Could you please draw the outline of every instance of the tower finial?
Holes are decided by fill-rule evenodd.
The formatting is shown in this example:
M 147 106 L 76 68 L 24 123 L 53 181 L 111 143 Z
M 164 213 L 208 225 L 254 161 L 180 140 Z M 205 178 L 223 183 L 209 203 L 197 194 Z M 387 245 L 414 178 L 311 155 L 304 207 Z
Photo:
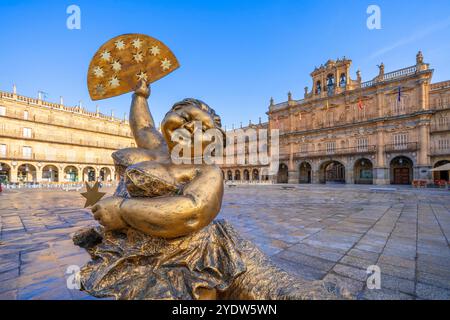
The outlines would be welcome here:
M 423 64 L 424 58 L 422 52 L 419 50 L 416 56 L 416 64 L 419 65 Z

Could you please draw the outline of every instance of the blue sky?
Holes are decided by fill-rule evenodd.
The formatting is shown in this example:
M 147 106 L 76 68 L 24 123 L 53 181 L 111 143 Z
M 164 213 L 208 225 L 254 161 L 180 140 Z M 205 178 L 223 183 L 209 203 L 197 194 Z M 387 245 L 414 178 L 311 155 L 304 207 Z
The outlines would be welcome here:
M 98 104 L 102 112 L 109 114 L 111 109 L 120 117 L 129 110 L 130 94 L 95 102 L 90 100 L 86 84 L 86 74 L 91 57 L 101 45 L 112 37 L 125 33 L 144 33 L 162 41 L 172 49 L 181 64 L 181 68 L 153 84 L 150 105 L 156 121 L 160 120 L 173 103 L 188 96 L 202 99 L 217 111 L 228 128 L 233 124 L 257 122 L 259 116 L 265 120 L 269 100 L 272 95 L 276 102 L 285 101 L 287 92 L 291 90 L 295 99 L 302 98 L 305 85 L 311 87 L 310 73 L 316 65 L 344 56 L 353 60 L 352 79 L 357 69 L 361 69 L 363 80 L 369 80 L 377 74 L 377 64 L 384 61 L 386 72 L 414 64 L 416 52 L 421 49 L 427 62 L 435 69 L 433 82 L 450 80 L 450 0 L 418 1 L 366 1 L 362 0 L 344 1 L 231 0 L 227 1 L 177 1 L 173 0 L 121 1 L 17 1 L 1 0 L 0 5 L 0 90 L 11 91 L 13 82 L 17 84 L 19 94 L 36 97 L 38 89 L 47 92 L 47 100 L 57 102 L 62 94 L 67 105 L 76 105 L 81 100 L 90 111 Z M 73 3 L 81 8 L 81 30 L 67 30 L 66 25 L 66 8 Z M 381 30 L 369 30 L 366 26 L 367 8 L 371 3 L 381 7 Z

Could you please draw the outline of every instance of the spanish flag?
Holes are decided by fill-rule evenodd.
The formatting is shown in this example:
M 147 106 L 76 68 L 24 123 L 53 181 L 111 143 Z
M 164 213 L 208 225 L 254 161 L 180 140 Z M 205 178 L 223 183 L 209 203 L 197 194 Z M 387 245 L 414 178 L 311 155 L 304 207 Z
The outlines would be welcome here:
M 358 107 L 361 111 L 363 108 L 363 103 L 361 98 L 360 96 L 358 103 Z

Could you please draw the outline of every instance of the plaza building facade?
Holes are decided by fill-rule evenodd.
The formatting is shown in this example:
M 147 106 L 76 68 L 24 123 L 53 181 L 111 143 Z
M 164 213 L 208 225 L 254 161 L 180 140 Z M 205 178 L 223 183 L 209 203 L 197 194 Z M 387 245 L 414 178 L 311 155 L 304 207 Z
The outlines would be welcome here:
M 4 183 L 78 182 L 87 181 L 113 181 L 116 177 L 114 165 L 111 156 L 112 152 L 119 149 L 134 146 L 134 141 L 127 121 L 104 115 L 98 112 L 89 112 L 80 106 L 74 107 L 64 106 L 62 97 L 60 103 L 51 103 L 43 100 L 40 93 L 37 99 L 18 95 L 14 86 L 13 92 L 0 92 L 0 181 Z
M 225 151 L 225 159 L 230 150 L 232 154 L 232 161 L 223 161 L 224 163 L 220 165 L 222 172 L 225 181 L 248 183 L 270 182 L 272 178 L 269 174 L 269 163 L 264 163 L 260 157 L 260 149 L 267 150 L 267 155 L 270 155 L 270 140 L 266 139 L 260 143 L 259 139 L 261 139 L 260 131 L 264 130 L 268 133 L 268 122 L 261 122 L 261 118 L 258 124 L 252 124 L 250 120 L 248 126 L 240 126 L 240 128 L 227 131 L 227 145 Z M 254 148 L 249 147 L 251 142 L 254 142 Z M 233 143 L 233 149 L 229 148 L 229 143 Z M 251 160 L 252 155 L 256 161 Z
M 275 104 L 272 99 L 267 113 L 269 117 L 269 129 L 278 129 L 280 133 L 280 161 L 278 173 L 274 180 L 279 183 L 344 183 L 367 184 L 410 184 L 415 180 L 431 181 L 438 178 L 449 181 L 448 172 L 431 172 L 432 168 L 450 162 L 450 81 L 432 83 L 433 70 L 424 62 L 423 55 L 419 51 L 414 65 L 387 73 L 383 64 L 379 65 L 379 74 L 372 80 L 363 82 L 360 70 L 356 74 L 356 79 L 351 79 L 350 74 L 351 60 L 344 58 L 335 61 L 331 60 L 311 72 L 312 89 L 305 88 L 303 100 L 294 100 L 289 92 L 287 101 Z

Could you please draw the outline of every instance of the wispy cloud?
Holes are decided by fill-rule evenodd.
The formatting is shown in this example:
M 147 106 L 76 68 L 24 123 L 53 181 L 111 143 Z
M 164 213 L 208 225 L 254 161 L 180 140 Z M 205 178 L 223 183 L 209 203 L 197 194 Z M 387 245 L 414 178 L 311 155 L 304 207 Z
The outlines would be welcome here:
M 450 26 L 450 16 L 448 18 L 423 29 L 407 37 L 403 38 L 396 42 L 390 45 L 376 51 L 368 57 L 369 59 L 373 59 L 380 56 L 385 54 L 391 51 L 407 44 L 412 43 L 421 39 L 433 33 L 446 28 Z

